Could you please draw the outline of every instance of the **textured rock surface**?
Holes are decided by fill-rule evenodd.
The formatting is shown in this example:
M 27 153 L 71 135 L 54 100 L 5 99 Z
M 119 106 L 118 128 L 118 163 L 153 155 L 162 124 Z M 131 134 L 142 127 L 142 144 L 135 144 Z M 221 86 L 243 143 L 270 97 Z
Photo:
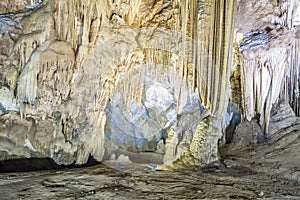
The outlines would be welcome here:
M 148 199 L 294 199 L 299 199 L 300 195 L 297 182 L 290 181 L 283 177 L 271 176 L 262 172 L 257 173 L 247 168 L 229 169 L 223 170 L 207 169 L 203 171 L 199 170 L 169 171 L 160 171 L 152 172 L 147 169 L 133 173 L 127 170 L 117 170 L 100 165 L 83 169 L 75 169 L 59 171 L 47 171 L 5 174 L 0 174 L 1 182 L 1 198 L 4 199 L 95 199 L 139 199 L 143 198 Z
M 3 100 L 2 116 L 5 120 L 0 136 L 8 143 L 1 149 L 4 157 L 17 157 L 44 156 L 53 158 L 58 164 L 85 163 L 90 155 L 99 160 L 117 157 L 121 154 L 128 154 L 144 151 L 168 155 L 157 163 L 171 163 L 185 155 L 195 154 L 198 161 L 191 161 L 191 164 L 203 165 L 218 160 L 218 141 L 222 136 L 224 115 L 228 100 L 229 77 L 235 6 L 235 2 L 215 1 L 204 2 L 192 1 L 141 1 L 137 0 L 112 2 L 94 1 L 79 2 L 70 0 L 66 1 L 47 0 L 42 2 L 20 2 L 20 6 L 4 8 L 10 12 L 18 12 L 9 17 L 9 22 L 2 20 L 4 25 L 1 30 L 10 37 L 2 39 L 10 45 L 2 54 L 2 83 L 3 91 L 9 89 L 13 100 Z M 13 136 L 9 135 L 11 124 L 29 124 L 29 131 Z M 208 125 L 200 121 L 211 114 L 217 127 L 213 128 L 217 132 L 211 135 L 210 127 L 197 129 Z M 203 146 L 198 144 L 199 139 L 204 141 Z M 12 105 L 15 100 L 18 104 L 13 107 L 6 104 Z M 15 148 L 4 148 L 7 145 Z
M 203 1 L 189 0 L 171 1 L 167 0 L 151 1 L 132 0 L 128 1 L 109 1 L 91 0 L 82 2 L 74 0 L 46 0 L 42 1 L 1 1 L 0 20 L 0 78 L 0 119 L 1 123 L 0 136 L 0 160 L 24 157 L 51 157 L 57 164 L 86 163 L 90 155 L 99 161 L 112 161 L 123 158 L 135 162 L 153 163 L 178 168 L 192 166 L 205 166 L 219 161 L 220 157 L 219 147 L 232 141 L 230 149 L 240 150 L 259 143 L 276 144 L 275 138 L 288 134 L 285 127 L 296 126 L 299 113 L 299 29 L 300 22 L 298 0 L 263 1 L 233 1 L 217 0 Z M 285 119 L 285 113 L 290 113 L 292 121 L 281 121 L 276 119 Z M 285 108 L 278 114 L 275 105 Z M 251 135 L 245 130 L 256 130 Z
M 244 116 L 249 121 L 256 116 L 260 115 L 259 122 L 267 136 L 268 132 L 270 114 L 273 104 L 279 101 L 286 101 L 290 103 L 296 113 L 299 112 L 297 107 L 298 97 L 297 98 L 299 84 L 294 80 L 298 80 L 297 70 L 299 69 L 299 62 L 297 58 L 298 40 L 297 32 L 298 28 L 298 13 L 299 1 L 289 0 L 291 1 L 279 1 L 275 2 L 271 1 L 239 1 L 237 15 L 236 38 L 239 45 L 239 50 L 241 53 L 241 77 L 243 96 L 243 102 Z

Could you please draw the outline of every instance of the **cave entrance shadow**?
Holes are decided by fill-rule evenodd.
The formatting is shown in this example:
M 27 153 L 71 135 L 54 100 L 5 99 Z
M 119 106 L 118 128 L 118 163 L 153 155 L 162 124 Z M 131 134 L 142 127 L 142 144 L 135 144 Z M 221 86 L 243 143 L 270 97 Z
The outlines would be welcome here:
M 86 164 L 80 165 L 75 164 L 75 163 L 68 165 L 59 165 L 54 162 L 51 158 L 24 158 L 8 160 L 4 160 L 0 161 L 0 173 L 4 173 L 23 172 L 39 171 L 46 170 L 59 170 L 75 168 L 86 167 L 92 166 L 100 164 L 101 163 L 97 161 L 91 156 L 90 156 Z

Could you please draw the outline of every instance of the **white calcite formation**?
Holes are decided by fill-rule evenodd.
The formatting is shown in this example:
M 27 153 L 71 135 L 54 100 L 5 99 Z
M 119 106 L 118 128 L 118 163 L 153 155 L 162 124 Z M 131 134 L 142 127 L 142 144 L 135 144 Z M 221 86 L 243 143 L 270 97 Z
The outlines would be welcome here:
M 265 1 L 232 1 L 218 0 L 200 1 L 192 0 L 162 1 L 146 0 L 113 1 L 91 0 L 86 1 L 70 0 L 46 0 L 42 1 L 15 1 L 15 6 L 6 7 L 0 11 L 0 44 L 3 49 L 0 53 L 0 104 L 1 113 L 0 144 L 0 160 L 23 157 L 49 157 L 59 164 L 84 164 L 91 155 L 100 162 L 124 156 L 135 162 L 148 162 L 146 156 L 154 158 L 151 162 L 174 168 L 192 166 L 206 166 L 219 160 L 219 147 L 232 139 L 235 128 L 242 118 L 249 121 L 256 119 L 266 138 L 270 135 L 269 123 L 273 104 L 283 101 L 290 103 L 296 114 L 299 114 L 299 45 L 297 28 L 299 24 L 298 1 L 289 0 L 276 3 Z M 259 16 L 253 15 L 254 10 L 266 10 Z
M 289 102 L 296 113 L 299 113 L 298 100 L 299 87 L 298 78 L 299 74 L 298 72 L 300 65 L 298 57 L 298 52 L 299 45 L 297 37 L 297 20 L 299 1 L 290 0 L 288 1 L 278 1 L 277 3 L 269 1 L 258 1 L 253 5 L 248 1 L 240 1 L 240 6 L 238 10 L 238 16 L 246 15 L 253 16 L 247 19 L 242 17 L 236 20 L 243 22 L 236 28 L 237 34 L 243 34 L 244 38 L 238 41 L 241 55 L 240 63 L 241 67 L 240 71 L 242 85 L 244 117 L 249 121 L 256 116 L 257 119 L 267 137 L 268 137 L 269 129 L 268 131 L 271 110 L 274 104 L 280 102 Z M 256 22 L 251 26 L 251 30 L 241 24 L 243 23 L 248 24 L 259 18 L 262 20 Z M 253 8 L 246 10 L 251 5 Z

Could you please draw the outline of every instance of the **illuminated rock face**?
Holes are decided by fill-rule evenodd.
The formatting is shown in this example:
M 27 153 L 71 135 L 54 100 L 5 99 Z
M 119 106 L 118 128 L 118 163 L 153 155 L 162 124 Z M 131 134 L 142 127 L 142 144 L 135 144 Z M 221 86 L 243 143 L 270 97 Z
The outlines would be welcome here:
M 296 7 L 297 2 L 290 1 L 271 6 L 268 10 L 277 9 L 286 17 L 266 17 L 262 24 L 253 24 L 253 30 L 241 27 L 248 7 L 248 2 L 216 0 L 206 1 L 187 0 L 173 1 L 136 0 L 126 1 L 111 1 L 91 0 L 82 2 L 75 0 L 46 0 L 42 1 L 16 1 L 13 7 L 5 7 L 1 12 L 17 12 L 13 15 L 0 15 L 1 46 L 0 69 L 1 96 L 0 103 L 2 126 L 0 130 L 1 146 L 1 159 L 21 157 L 52 157 L 58 164 L 85 163 L 90 155 L 99 161 L 117 158 L 121 153 L 129 157 L 138 152 L 150 152 L 154 155 L 162 155 L 156 162 L 175 167 L 183 167 L 193 165 L 204 166 L 219 160 L 218 146 L 230 140 L 237 124 L 241 121 L 241 113 L 246 121 L 260 115 L 259 123 L 267 134 L 272 105 L 283 95 L 298 109 L 298 101 L 292 100 L 289 95 L 290 87 L 299 87 L 294 78 L 285 79 L 299 68 L 297 40 L 281 45 L 276 45 L 276 37 L 284 39 L 296 29 L 293 21 L 296 11 L 289 9 Z M 290 50 L 289 44 L 294 44 L 294 51 Z M 235 27 L 236 9 L 238 22 Z M 228 107 L 229 100 L 232 106 Z
M 277 3 L 269 1 L 258 1 L 252 5 L 248 2 L 240 0 L 237 17 L 237 28 L 236 26 L 237 35 L 243 35 L 242 40 L 238 37 L 240 56 L 242 91 L 243 89 L 243 98 L 244 118 L 250 121 L 255 115 L 264 132 L 266 137 L 268 137 L 270 116 L 273 105 L 282 102 L 288 102 L 294 108 L 294 112 L 299 115 L 299 97 L 298 92 L 299 88 L 298 77 L 299 64 L 298 54 L 299 45 L 297 33 L 299 1 L 278 1 Z M 253 23 L 250 29 L 242 24 Z M 247 9 L 250 5 L 253 9 Z M 248 19 L 244 16 L 250 16 Z M 254 13 L 258 13 L 256 16 Z

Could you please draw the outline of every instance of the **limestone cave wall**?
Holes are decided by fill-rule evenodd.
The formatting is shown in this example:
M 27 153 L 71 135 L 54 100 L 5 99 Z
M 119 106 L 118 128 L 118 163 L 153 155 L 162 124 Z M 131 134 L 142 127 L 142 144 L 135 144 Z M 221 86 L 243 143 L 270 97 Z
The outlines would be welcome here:
M 0 115 L 0 160 L 24 157 L 49 157 L 59 164 L 84 164 L 91 155 L 98 161 L 113 160 L 125 155 L 134 160 L 145 152 L 156 158 L 153 162 L 167 166 L 182 167 L 193 165 L 204 166 L 219 160 L 219 147 L 231 141 L 236 127 L 242 121 L 256 120 L 263 133 L 263 141 L 271 137 L 274 132 L 269 129 L 272 119 L 272 107 L 287 103 L 299 116 L 299 47 L 300 3 L 296 0 L 265 1 L 187 0 L 170 1 L 166 0 L 150 0 L 108 1 L 94 0 L 82 1 L 70 0 L 18 1 L 0 2 Z M 145 162 L 141 159 L 136 162 Z

